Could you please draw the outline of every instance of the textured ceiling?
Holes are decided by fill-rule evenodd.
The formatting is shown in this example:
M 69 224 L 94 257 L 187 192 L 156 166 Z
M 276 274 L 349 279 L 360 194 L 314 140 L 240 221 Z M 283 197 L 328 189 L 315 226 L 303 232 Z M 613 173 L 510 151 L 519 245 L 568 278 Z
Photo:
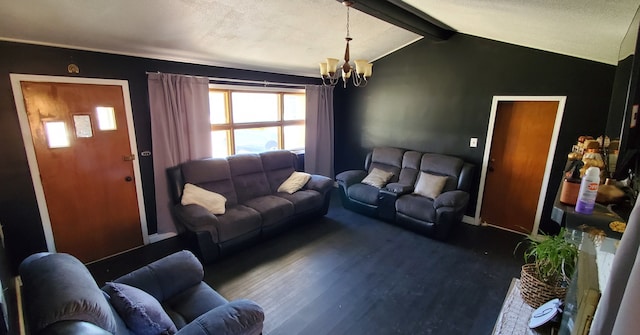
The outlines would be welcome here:
M 327 57 L 343 58 L 346 27 L 346 8 L 334 0 L 134 0 L 87 1 L 83 0 L 2 0 L 0 4 L 0 39 L 99 51 L 161 59 L 299 75 L 316 76 L 317 63 Z M 406 0 L 403 1 L 463 33 L 616 65 L 619 45 L 639 5 L 639 0 Z M 422 37 L 351 9 L 351 59 L 375 60 Z
M 459 32 L 505 42 L 611 64 L 617 64 L 620 44 L 640 4 L 640 0 L 445 0 L 405 0 L 403 1 L 445 23 Z

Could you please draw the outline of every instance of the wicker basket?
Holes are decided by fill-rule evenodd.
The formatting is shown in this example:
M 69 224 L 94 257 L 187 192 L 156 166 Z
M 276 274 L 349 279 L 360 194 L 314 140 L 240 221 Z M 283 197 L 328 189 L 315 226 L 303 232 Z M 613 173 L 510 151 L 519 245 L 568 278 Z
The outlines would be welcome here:
M 537 308 L 549 301 L 556 298 L 563 300 L 566 294 L 567 288 L 559 286 L 559 282 L 557 286 L 552 286 L 541 281 L 535 276 L 535 265 L 531 263 L 522 266 L 521 275 L 521 285 L 520 289 L 521 295 L 524 301 L 533 308 Z

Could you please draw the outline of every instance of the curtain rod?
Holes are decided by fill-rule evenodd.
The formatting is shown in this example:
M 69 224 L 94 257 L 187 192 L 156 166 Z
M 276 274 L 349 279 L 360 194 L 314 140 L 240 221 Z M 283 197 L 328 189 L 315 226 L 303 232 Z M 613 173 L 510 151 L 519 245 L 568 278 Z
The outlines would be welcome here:
M 231 78 L 213 77 L 207 77 L 207 80 L 222 83 L 235 83 L 254 84 L 258 84 L 266 86 L 284 86 L 301 88 L 305 88 L 305 84 L 297 84 L 276 82 L 252 80 L 235 79 Z M 146 74 L 158 74 L 162 72 L 151 72 L 147 71 Z M 189 75 L 185 76 L 201 77 L 202 76 Z M 178 75 L 184 75 L 183 73 Z

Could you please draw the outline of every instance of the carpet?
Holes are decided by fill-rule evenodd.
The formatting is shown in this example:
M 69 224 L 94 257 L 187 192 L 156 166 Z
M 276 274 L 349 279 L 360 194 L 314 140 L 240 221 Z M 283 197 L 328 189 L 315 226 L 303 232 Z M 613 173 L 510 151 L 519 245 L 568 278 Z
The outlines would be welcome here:
M 554 334 L 551 328 L 542 326 L 533 330 L 528 327 L 528 323 L 531 315 L 535 309 L 531 307 L 521 298 L 520 291 L 520 279 L 513 278 L 494 328 L 492 335 L 539 335 Z

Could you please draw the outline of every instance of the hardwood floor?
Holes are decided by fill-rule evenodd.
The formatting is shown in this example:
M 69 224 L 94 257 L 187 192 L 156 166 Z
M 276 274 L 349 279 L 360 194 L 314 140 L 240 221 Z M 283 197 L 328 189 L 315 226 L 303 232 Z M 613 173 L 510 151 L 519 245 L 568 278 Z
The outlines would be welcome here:
M 442 242 L 343 209 L 338 197 L 334 196 L 328 215 L 321 219 L 307 223 L 288 232 L 205 267 L 205 280 L 229 300 L 244 298 L 255 300 L 264 308 L 266 316 L 264 334 L 490 334 L 512 278 L 518 277 L 522 260 L 521 253 L 513 254 L 514 248 L 524 237 L 489 227 L 478 227 L 462 224 L 448 241 Z M 90 271 L 105 273 L 97 263 Z M 112 270 L 107 272 L 115 278 L 118 271 Z M 121 255 L 130 262 L 136 258 Z M 171 248 L 162 248 L 165 253 Z

